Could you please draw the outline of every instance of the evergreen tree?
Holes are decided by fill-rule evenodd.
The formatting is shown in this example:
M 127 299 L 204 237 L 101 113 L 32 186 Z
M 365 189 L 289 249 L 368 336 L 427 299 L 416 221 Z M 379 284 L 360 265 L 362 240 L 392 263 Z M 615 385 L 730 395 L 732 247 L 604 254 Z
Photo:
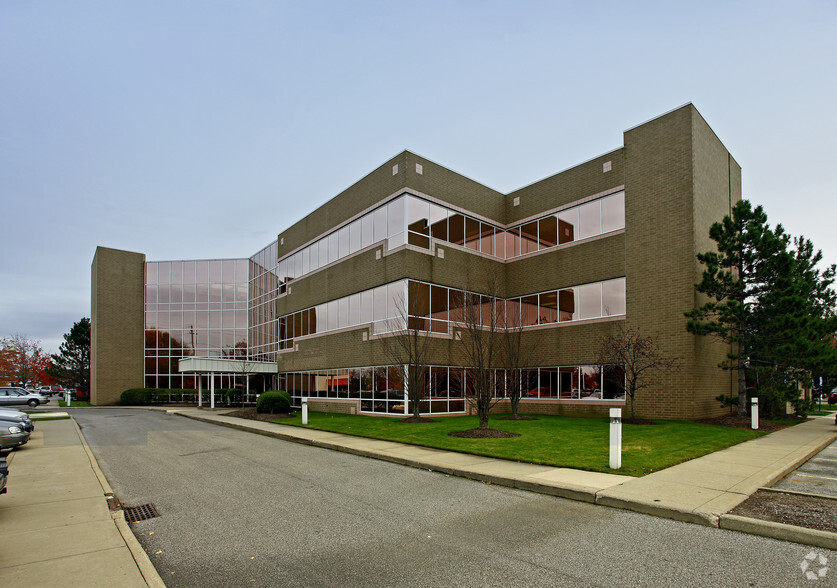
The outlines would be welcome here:
M 697 291 L 710 297 L 706 303 L 688 313 L 687 331 L 698 335 L 713 336 L 729 344 L 730 350 L 720 368 L 738 370 L 739 415 L 746 415 L 746 377 L 751 351 L 756 347 L 759 336 L 759 315 L 756 309 L 759 299 L 770 289 L 777 267 L 769 262 L 786 251 L 788 239 L 781 227 L 772 232 L 767 225 L 767 217 L 760 205 L 753 209 L 748 200 L 740 200 L 734 207 L 731 214 L 711 226 L 709 236 L 717 245 L 717 250 L 699 254 L 698 259 L 705 267 L 701 282 L 695 286 Z
M 811 242 L 803 237 L 791 240 L 780 224 L 771 230 L 761 207 L 752 208 L 748 201 L 742 200 L 735 205 L 731 215 L 712 225 L 709 236 L 717 243 L 717 252 L 699 253 L 698 258 L 706 267 L 696 290 L 710 297 L 706 303 L 688 313 L 687 329 L 693 334 L 716 336 L 732 346 L 721 368 L 738 370 L 738 415 L 746 414 L 747 372 L 755 372 L 792 401 L 800 396 L 794 382 L 801 382 L 807 389 L 813 375 L 833 373 L 837 367 L 837 350 L 832 343 L 837 327 L 835 308 L 837 296 L 832 288 L 835 278 L 835 265 L 821 271 L 822 252 L 815 251 Z
M 60 383 L 68 387 L 78 387 L 85 396 L 89 393 L 90 377 L 90 319 L 85 317 L 74 324 L 70 331 L 64 335 L 64 342 L 59 346 L 60 353 L 51 355 L 53 363 L 48 372 Z

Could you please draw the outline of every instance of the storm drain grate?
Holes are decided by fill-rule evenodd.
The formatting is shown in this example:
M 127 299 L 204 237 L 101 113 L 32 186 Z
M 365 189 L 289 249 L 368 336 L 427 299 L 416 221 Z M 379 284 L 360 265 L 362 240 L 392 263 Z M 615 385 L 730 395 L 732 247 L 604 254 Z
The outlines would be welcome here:
M 125 519 L 130 523 L 133 523 L 160 516 L 156 508 L 151 502 L 147 504 L 132 507 L 124 506 Z

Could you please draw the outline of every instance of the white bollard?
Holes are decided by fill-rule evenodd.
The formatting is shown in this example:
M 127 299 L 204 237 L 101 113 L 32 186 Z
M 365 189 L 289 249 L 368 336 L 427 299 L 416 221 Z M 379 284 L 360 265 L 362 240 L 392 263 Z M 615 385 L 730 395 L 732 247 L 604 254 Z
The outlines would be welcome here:
M 759 417 L 758 398 L 754 396 L 751 400 L 751 428 L 756 431 L 759 427 Z
M 610 461 L 609 465 L 611 469 L 621 469 L 622 437 L 622 433 L 621 408 L 609 408 L 610 418 Z
M 307 426 L 308 422 L 308 398 L 301 398 L 302 412 L 302 424 Z
M 71 394 L 69 390 L 68 390 L 66 391 L 65 392 L 65 402 L 67 407 L 71 406 Z

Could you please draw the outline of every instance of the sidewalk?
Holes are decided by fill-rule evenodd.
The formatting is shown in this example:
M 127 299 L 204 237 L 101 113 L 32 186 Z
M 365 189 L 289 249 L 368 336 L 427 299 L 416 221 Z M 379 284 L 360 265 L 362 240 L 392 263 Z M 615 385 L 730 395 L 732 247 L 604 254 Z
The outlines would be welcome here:
M 639 478 L 620 475 L 528 464 L 297 427 L 223 416 L 208 409 L 170 409 L 181 416 L 287 440 L 374 458 L 476 480 L 694 523 L 737 530 L 830 548 L 837 549 L 837 534 L 794 527 L 726 514 L 761 487 L 769 487 L 837 438 L 833 417 L 816 417 L 809 421 Z
M 4 539 L 0 557 L 0 586 L 65 586 L 69 584 L 109 587 L 131 587 L 164 586 L 124 519 L 122 511 L 109 511 L 107 498 L 112 492 L 73 420 L 38 421 L 29 442 L 5 457 L 9 464 L 8 493 L 0 496 L 0 534 Z

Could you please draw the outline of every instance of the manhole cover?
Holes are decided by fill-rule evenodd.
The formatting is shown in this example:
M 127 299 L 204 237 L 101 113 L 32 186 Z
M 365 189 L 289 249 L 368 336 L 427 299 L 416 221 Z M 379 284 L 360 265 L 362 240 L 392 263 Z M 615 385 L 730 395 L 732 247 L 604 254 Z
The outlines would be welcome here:
M 129 523 L 133 523 L 153 518 L 158 517 L 159 513 L 156 508 L 152 503 L 142 505 L 129 507 L 127 506 L 124 507 L 125 518 Z

